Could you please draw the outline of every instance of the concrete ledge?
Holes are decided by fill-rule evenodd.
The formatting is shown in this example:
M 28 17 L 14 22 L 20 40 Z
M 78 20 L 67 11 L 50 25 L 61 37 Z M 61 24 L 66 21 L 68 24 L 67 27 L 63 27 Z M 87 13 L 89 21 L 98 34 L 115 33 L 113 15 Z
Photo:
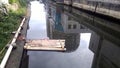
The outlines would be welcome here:
M 19 68 L 20 66 L 23 55 L 24 49 L 23 49 L 25 42 L 24 40 L 18 40 L 16 41 L 17 47 L 16 45 L 17 48 L 13 50 L 10 56 L 5 68 Z M 30 17 L 30 13 L 29 15 L 27 14 L 26 16 L 27 18 L 23 26 L 23 30 L 21 31 L 21 35 L 25 37 L 27 32 L 28 27 L 27 29 L 28 26 L 28 22 Z M 28 11 L 30 8 L 28 8 L 27 12 L 27 13 L 31 11 Z
M 90 11 L 95 12 L 109 16 L 119 19 L 120 19 L 120 12 L 119 11 L 111 10 L 104 8 L 97 7 L 96 10 L 94 6 L 91 6 L 83 4 L 77 3 L 73 3 L 73 5 L 72 6 L 83 9 Z

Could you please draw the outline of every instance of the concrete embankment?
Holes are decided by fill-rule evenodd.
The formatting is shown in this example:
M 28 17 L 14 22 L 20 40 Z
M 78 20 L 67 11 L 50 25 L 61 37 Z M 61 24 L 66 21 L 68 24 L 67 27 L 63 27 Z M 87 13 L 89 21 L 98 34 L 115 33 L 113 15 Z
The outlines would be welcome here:
M 16 42 L 16 46 L 17 45 L 15 50 L 14 48 L 7 62 L 6 67 L 7 68 L 19 68 L 21 63 L 24 51 L 23 46 L 24 48 L 25 41 L 20 39 L 19 37 Z M 26 19 L 24 23 L 23 28 L 21 31 L 21 37 L 26 37 L 27 30 L 28 28 L 28 24 L 30 16 L 30 6 L 28 6 L 27 12 L 25 17 Z
M 112 17 L 119 19 L 120 19 L 120 7 L 119 9 L 120 5 L 120 1 L 116 0 L 118 1 L 115 0 L 112 2 L 109 0 L 109 2 L 102 2 L 102 0 L 98 0 L 97 2 L 96 0 L 90 1 L 92 0 L 84 1 L 80 0 L 82 1 L 72 1 L 72 2 L 69 0 L 65 0 L 64 3 L 64 4 L 69 5 L 73 5 L 71 6 L 75 7 L 89 11 L 95 12 L 101 14 Z

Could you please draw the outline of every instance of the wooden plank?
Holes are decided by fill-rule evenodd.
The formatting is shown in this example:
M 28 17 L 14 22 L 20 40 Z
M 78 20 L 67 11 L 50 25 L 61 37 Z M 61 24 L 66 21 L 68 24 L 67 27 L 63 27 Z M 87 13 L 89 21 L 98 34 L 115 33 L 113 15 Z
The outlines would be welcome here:
M 61 45 L 57 46 L 59 45 L 56 46 L 52 46 L 48 45 L 44 46 L 46 45 L 42 45 L 36 44 L 37 45 L 29 44 L 24 45 L 26 46 L 37 47 L 55 47 L 62 48 L 62 46 Z
M 38 50 L 46 50 L 59 51 L 65 51 L 67 49 L 65 48 L 61 48 L 49 47 L 36 47 L 24 46 L 24 49 L 31 50 L 35 50 L 33 51 Z
M 66 45 L 65 44 L 65 40 L 56 40 L 46 39 L 48 40 L 44 39 L 39 39 L 41 40 L 27 40 L 27 42 L 24 47 L 25 49 L 30 50 L 54 50 L 63 51 L 67 49 L 63 47 Z
M 25 45 L 34 46 L 32 47 L 36 46 L 40 46 L 51 47 L 64 47 L 65 45 L 65 40 L 32 40 L 28 41 Z

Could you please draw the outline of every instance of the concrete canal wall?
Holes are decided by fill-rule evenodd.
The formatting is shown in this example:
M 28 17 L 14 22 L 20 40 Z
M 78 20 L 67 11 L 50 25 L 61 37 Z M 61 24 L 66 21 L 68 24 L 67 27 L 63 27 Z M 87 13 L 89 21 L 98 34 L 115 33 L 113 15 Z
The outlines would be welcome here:
M 64 2 L 61 2 L 68 5 L 73 5 L 71 6 L 79 8 L 94 12 L 105 15 L 120 19 L 120 0 L 64 0 Z

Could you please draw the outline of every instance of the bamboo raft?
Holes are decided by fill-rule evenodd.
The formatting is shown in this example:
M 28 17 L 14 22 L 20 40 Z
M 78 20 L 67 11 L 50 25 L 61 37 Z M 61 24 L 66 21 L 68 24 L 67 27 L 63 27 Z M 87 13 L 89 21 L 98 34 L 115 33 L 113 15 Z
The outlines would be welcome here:
M 65 40 L 52 40 L 46 39 L 48 40 L 44 39 L 40 39 L 42 40 L 27 40 L 26 45 L 25 43 L 24 49 L 31 50 L 47 50 L 52 51 L 50 50 L 55 51 L 65 51 L 66 50 L 65 45 Z

